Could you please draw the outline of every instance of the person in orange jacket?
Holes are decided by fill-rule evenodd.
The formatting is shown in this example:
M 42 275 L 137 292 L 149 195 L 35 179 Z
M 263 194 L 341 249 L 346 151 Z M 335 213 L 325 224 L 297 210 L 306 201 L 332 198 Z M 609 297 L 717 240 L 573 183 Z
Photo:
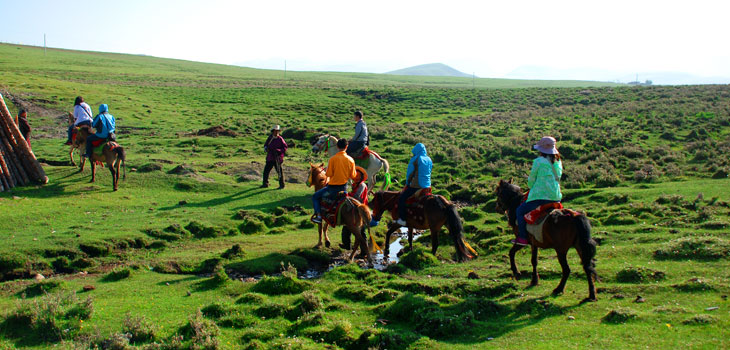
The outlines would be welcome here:
M 317 223 L 321 223 L 322 219 L 321 214 L 321 202 L 322 197 L 335 195 L 340 192 L 346 190 L 346 185 L 349 180 L 356 178 L 355 164 L 353 159 L 345 153 L 349 142 L 344 138 L 337 141 L 338 153 L 329 159 L 326 175 L 330 180 L 327 186 L 314 193 L 312 198 L 315 214 L 312 218 L 312 222 Z

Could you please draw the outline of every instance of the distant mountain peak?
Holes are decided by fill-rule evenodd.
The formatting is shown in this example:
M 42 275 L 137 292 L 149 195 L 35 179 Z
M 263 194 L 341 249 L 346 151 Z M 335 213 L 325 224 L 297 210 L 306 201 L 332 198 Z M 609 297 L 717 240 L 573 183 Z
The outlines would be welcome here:
M 464 73 L 442 63 L 433 63 L 429 64 L 424 64 L 387 72 L 384 74 L 400 75 L 423 76 L 437 76 L 460 77 L 472 77 L 471 74 Z

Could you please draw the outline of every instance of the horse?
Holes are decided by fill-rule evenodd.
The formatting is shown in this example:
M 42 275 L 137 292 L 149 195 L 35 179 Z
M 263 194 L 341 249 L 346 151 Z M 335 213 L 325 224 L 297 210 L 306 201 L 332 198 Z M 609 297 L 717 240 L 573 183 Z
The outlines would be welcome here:
M 372 260 L 367 243 L 363 234 L 365 227 L 370 235 L 369 224 L 372 219 L 371 213 L 368 206 L 351 197 L 346 197 L 344 206 L 340 209 L 340 214 L 344 226 L 355 235 L 355 242 L 349 260 L 352 261 L 359 247 L 362 255 L 366 257 L 369 263 Z M 307 186 L 314 186 L 315 192 L 326 186 L 328 182 L 324 168 L 324 163 L 317 166 L 310 163 L 310 168 L 307 182 Z M 322 246 L 322 238 L 323 232 L 325 237 L 325 246 L 330 247 L 330 241 L 327 232 L 328 224 L 326 220 L 322 220 L 318 225 L 319 241 L 316 247 Z
M 98 155 L 93 151 L 90 159 L 92 174 L 90 182 L 92 183 L 95 181 L 96 167 L 96 162 L 105 162 L 111 173 L 113 181 L 113 190 L 118 191 L 118 185 L 120 169 L 120 163 L 124 168 L 123 180 L 126 178 L 126 163 L 125 165 L 126 154 L 124 148 L 120 145 L 112 150 L 108 142 L 102 149 L 102 155 Z M 75 143 L 76 147 L 85 152 L 86 140 L 90 133 L 89 128 L 79 128 Z M 84 166 L 86 161 L 85 157 L 81 157 L 79 172 L 83 172 Z
M 412 229 L 429 229 L 431 234 L 432 254 L 436 254 L 439 241 L 438 236 L 442 227 L 447 224 L 449 233 L 453 239 L 459 261 L 465 261 L 473 258 L 478 254 L 464 241 L 464 230 L 461 220 L 455 205 L 440 195 L 428 195 L 419 200 L 423 207 L 423 215 L 418 217 L 410 216 L 406 218 L 409 235 L 409 248 L 412 249 Z M 377 191 L 370 202 L 373 212 L 373 220 L 379 221 L 385 211 L 389 211 L 395 220 L 397 214 L 396 205 L 401 192 L 395 191 Z M 385 257 L 388 257 L 390 235 L 402 226 L 391 223 L 385 236 Z
M 567 280 L 570 274 L 570 268 L 567 261 L 567 253 L 571 247 L 575 248 L 581 260 L 588 282 L 589 296 L 581 302 L 596 301 L 596 294 L 594 279 L 598 280 L 594 259 L 596 252 L 596 243 L 591 237 L 591 228 L 589 220 L 584 214 L 571 211 L 570 215 L 560 215 L 555 219 L 546 219 L 542 231 L 543 242 L 538 241 L 534 236 L 529 235 L 532 252 L 531 259 L 533 270 L 530 286 L 537 286 L 539 278 L 537 268 L 538 248 L 552 248 L 556 251 L 558 259 L 562 269 L 562 277 L 557 287 L 553 290 L 552 295 L 562 294 Z M 508 212 L 509 224 L 516 234 L 518 230 L 516 222 L 516 209 L 521 204 L 524 194 L 518 185 L 512 184 L 512 178 L 508 181 L 500 180 L 495 191 L 497 197 L 496 210 L 500 213 Z M 524 247 L 515 243 L 509 252 L 510 266 L 515 279 L 519 279 L 520 275 L 515 263 L 515 253 Z
M 385 176 L 385 180 L 381 186 L 381 191 L 386 191 L 391 183 L 389 169 L 389 162 L 378 154 L 370 150 L 369 162 L 366 170 L 368 177 L 368 190 L 369 188 L 371 193 L 376 183 L 376 175 L 380 170 L 381 168 L 384 169 Z M 326 134 L 319 137 L 312 147 L 312 152 L 316 153 L 324 151 L 328 153 L 329 157 L 334 156 L 338 151 L 336 144 L 338 139 L 330 135 Z

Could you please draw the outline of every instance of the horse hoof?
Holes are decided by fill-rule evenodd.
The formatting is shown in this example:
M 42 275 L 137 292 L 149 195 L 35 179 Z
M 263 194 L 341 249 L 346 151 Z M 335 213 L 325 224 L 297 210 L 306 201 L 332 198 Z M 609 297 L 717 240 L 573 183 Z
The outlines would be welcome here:
M 314 248 L 318 248 L 322 246 L 322 242 L 318 242 L 320 243 L 316 244 Z
M 579 303 L 582 304 L 589 302 L 595 302 L 598 300 L 594 297 L 592 298 L 590 297 L 584 299 Z
M 563 290 L 560 290 L 556 289 L 552 291 L 552 295 L 554 296 L 558 296 L 563 294 Z
M 530 287 L 534 287 L 538 286 L 538 281 L 534 281 L 533 279 L 529 285 Z
M 329 248 L 331 245 L 330 241 L 326 241 L 325 243 L 325 247 Z

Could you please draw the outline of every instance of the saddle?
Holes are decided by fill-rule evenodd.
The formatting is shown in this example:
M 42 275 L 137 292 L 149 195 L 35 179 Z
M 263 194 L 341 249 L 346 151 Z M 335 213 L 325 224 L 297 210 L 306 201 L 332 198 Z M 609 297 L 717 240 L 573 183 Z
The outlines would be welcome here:
M 108 145 L 110 150 L 112 151 L 121 146 L 117 143 L 113 141 L 109 141 L 105 139 L 101 139 L 103 140 L 93 140 L 92 142 L 93 152 L 98 155 L 102 155 L 103 153 L 103 149 L 105 145 Z
M 367 145 L 366 145 L 357 153 L 353 154 L 353 156 L 352 158 L 357 161 L 358 160 L 363 160 L 368 159 L 370 155 L 370 151 Z
M 424 209 L 425 205 L 425 200 L 433 196 L 432 192 L 432 188 L 421 188 L 406 200 L 406 208 L 407 216 L 413 218 L 421 223 L 424 219 L 425 215 Z M 394 208 L 391 212 L 392 217 L 394 220 L 398 218 L 398 204 L 396 203 Z
M 554 203 L 549 203 L 539 207 L 525 215 L 526 225 L 528 233 L 535 237 L 536 241 L 543 242 L 543 225 L 549 220 L 553 220 L 553 222 L 557 222 L 558 218 L 562 216 L 569 216 L 573 217 L 581 215 L 581 214 L 573 210 L 563 208 L 562 204 L 558 202 Z
M 76 143 L 75 142 L 80 129 L 83 128 L 90 132 L 90 127 L 87 125 L 83 125 L 76 127 L 72 128 L 71 137 L 72 135 L 72 142 Z
M 324 196 L 320 202 L 322 207 L 321 214 L 322 218 L 327 222 L 329 226 L 336 227 L 341 221 L 339 213 L 345 201 L 348 196 L 345 192 L 341 192 L 334 196 Z

